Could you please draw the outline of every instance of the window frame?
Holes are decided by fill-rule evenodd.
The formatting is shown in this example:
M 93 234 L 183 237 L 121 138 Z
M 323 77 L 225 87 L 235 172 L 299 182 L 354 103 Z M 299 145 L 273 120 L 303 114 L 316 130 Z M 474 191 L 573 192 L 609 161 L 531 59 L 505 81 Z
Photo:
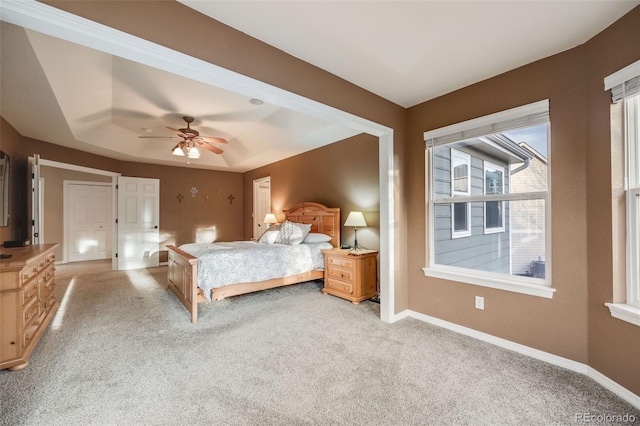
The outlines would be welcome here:
M 637 90 L 629 96 L 625 93 L 625 84 L 640 78 L 640 60 L 603 79 L 606 91 L 611 90 L 615 102 L 622 101 L 624 149 L 625 154 L 624 163 L 624 188 L 626 221 L 624 223 L 626 262 L 624 286 L 626 295 L 623 303 L 605 303 L 613 317 L 640 326 L 640 162 L 640 94 Z M 614 282 L 614 287 L 620 284 Z
M 505 201 L 498 201 L 500 204 L 500 220 L 501 226 L 493 227 L 489 227 L 487 224 L 488 217 L 487 210 L 487 202 L 483 203 L 484 225 L 484 234 L 490 234 L 504 232 L 506 228 L 505 223 Z M 495 195 L 493 194 L 487 194 L 486 176 L 487 172 L 490 168 L 502 172 L 502 186 L 500 195 L 505 195 L 505 172 L 506 168 L 497 164 L 483 159 L 483 190 L 485 195 Z
M 627 263 L 627 304 L 640 309 L 640 216 L 640 139 L 640 92 L 626 99 L 624 103 L 625 129 L 626 175 L 626 213 L 627 219 L 626 223 Z
M 447 265 L 435 264 L 435 205 L 457 202 L 455 197 L 445 198 L 435 198 L 434 164 L 435 156 L 434 147 L 505 131 L 545 124 L 547 131 L 547 146 L 550 150 L 550 137 L 549 100 L 547 99 L 441 128 L 424 132 L 425 152 L 426 226 L 428 233 L 425 239 L 426 249 L 426 265 L 423 269 L 425 276 L 502 290 L 551 299 L 556 290 L 552 287 L 551 220 L 551 159 L 547 158 L 547 179 L 548 185 L 546 191 L 540 191 L 525 193 L 494 195 L 470 195 L 466 203 L 493 201 L 516 201 L 528 199 L 542 199 L 545 204 L 545 256 L 547 272 L 545 278 L 526 277 Z

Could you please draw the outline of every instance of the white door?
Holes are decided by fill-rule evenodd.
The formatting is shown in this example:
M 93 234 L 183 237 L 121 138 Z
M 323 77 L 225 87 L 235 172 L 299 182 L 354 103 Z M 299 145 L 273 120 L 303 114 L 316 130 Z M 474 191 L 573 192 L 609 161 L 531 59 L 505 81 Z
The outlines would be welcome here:
M 258 239 L 269 226 L 263 222 L 266 214 L 271 213 L 270 179 L 270 177 L 254 180 L 254 192 L 253 196 L 254 200 L 253 212 L 253 237 Z
M 159 262 L 159 180 L 146 178 L 118 177 L 118 247 L 117 256 L 118 270 L 142 268 L 158 266 Z
M 79 261 L 111 258 L 111 240 L 112 206 L 111 185 L 81 184 L 68 184 L 66 187 L 68 204 L 66 218 L 67 222 L 66 226 L 67 238 L 68 261 Z

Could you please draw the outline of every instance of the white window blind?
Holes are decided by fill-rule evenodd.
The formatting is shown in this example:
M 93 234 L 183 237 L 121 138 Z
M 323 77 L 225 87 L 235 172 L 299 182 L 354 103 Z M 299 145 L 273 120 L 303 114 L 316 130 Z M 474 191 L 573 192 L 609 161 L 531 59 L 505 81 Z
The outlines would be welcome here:
M 640 60 L 605 78 L 605 90 L 611 90 L 612 102 L 620 102 L 627 96 L 631 96 L 640 93 Z
M 424 139 L 428 147 L 433 147 L 454 142 L 506 131 L 529 127 L 549 122 L 549 100 L 541 101 L 474 119 L 430 131 L 424 132 Z

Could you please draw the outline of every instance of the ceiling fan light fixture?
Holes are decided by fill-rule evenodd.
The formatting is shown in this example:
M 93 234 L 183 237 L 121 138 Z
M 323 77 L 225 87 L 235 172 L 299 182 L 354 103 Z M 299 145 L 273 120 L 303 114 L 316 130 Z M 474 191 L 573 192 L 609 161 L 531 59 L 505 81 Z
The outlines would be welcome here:
M 195 147 L 191 147 L 188 151 L 188 158 L 193 158 L 195 159 L 200 158 L 200 154 L 197 148 L 194 146 Z
M 176 156 L 183 156 L 185 155 L 181 147 L 180 146 L 176 146 L 172 151 L 172 154 Z

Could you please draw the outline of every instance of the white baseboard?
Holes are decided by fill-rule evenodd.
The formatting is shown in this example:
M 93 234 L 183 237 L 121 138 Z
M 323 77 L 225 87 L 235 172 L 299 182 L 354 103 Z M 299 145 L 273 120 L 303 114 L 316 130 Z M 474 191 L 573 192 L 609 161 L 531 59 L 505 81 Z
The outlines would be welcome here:
M 640 396 L 623 387 L 598 371 L 585 364 L 517 343 L 450 322 L 410 310 L 405 310 L 395 315 L 391 322 L 396 322 L 407 317 L 411 317 L 430 324 L 434 325 L 510 350 L 576 372 L 583 374 L 593 379 L 602 386 L 611 391 L 640 410 Z

